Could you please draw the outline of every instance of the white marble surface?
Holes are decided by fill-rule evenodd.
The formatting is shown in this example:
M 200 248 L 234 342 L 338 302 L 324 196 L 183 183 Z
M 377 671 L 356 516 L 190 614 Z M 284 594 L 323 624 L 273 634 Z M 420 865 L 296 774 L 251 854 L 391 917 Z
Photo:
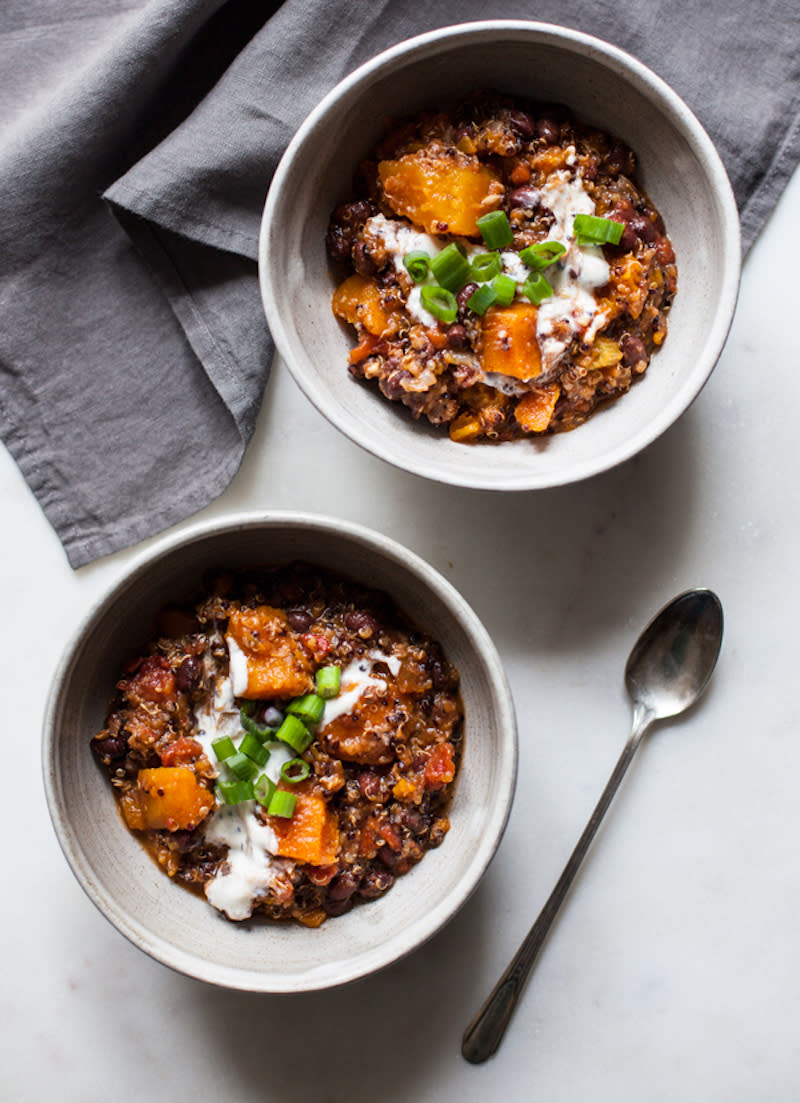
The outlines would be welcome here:
M 795 332 L 798 314 L 794 259 L 800 250 L 800 175 L 796 177 L 745 266 L 739 309 L 728 345 L 708 387 L 677 425 L 640 457 L 590 482 L 554 491 L 504 496 L 445 488 L 387 467 L 343 439 L 315 412 L 278 364 L 268 390 L 255 439 L 236 481 L 205 515 L 252 507 L 311 508 L 363 522 L 400 540 L 437 566 L 466 596 L 490 630 L 507 665 L 521 724 L 520 774 L 515 804 L 503 843 L 476 895 L 433 942 L 384 973 L 336 991 L 276 998 L 222 991 L 172 973 L 129 945 L 92 906 L 72 877 L 51 830 L 40 780 L 39 731 L 49 677 L 83 607 L 126 567 L 133 550 L 74 573 L 8 454 L 0 450 L 3 586 L 10 623 L 0 638 L 6 766 L 2 773 L 4 1016 L 0 1097 L 10 1101 L 222 1101 L 464 1103 L 508 1100 L 745 1103 L 799 1098 L 797 913 L 800 909 L 800 736 L 794 692 L 797 675 L 798 424 L 800 379 Z M 621 680 L 626 655 L 640 628 L 674 593 L 700 583 L 718 591 L 727 615 L 721 662 L 703 703 L 691 716 L 654 730 L 625 782 L 541 958 L 501 1052 L 484 1067 L 468 1067 L 459 1054 L 461 1031 L 547 897 L 622 747 L 631 719 Z

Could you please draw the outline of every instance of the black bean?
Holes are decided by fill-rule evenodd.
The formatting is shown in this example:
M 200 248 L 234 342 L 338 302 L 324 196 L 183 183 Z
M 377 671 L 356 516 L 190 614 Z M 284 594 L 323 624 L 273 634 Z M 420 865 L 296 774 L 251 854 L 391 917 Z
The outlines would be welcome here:
M 103 760 L 116 760 L 124 757 L 127 752 L 128 748 L 127 740 L 121 736 L 111 736 L 102 740 L 93 740 L 92 746 L 98 756 Z
M 526 139 L 533 138 L 536 132 L 535 124 L 533 119 L 528 113 L 521 110 L 510 110 L 506 116 L 509 126 L 517 133 Z
M 365 899 L 373 899 L 381 895 L 391 887 L 394 882 L 394 877 L 388 870 L 382 869 L 371 869 L 365 875 L 358 890 L 358 894 Z
M 301 632 L 307 632 L 310 628 L 314 619 L 313 615 L 309 611 L 302 609 L 291 609 L 287 611 L 287 619 L 290 626 L 294 631 Z
M 376 618 L 364 611 L 360 610 L 355 610 L 346 614 L 344 618 L 344 622 L 347 629 L 357 634 L 360 638 L 365 639 L 377 634 L 380 630 L 380 625 Z
M 537 120 L 536 127 L 536 135 L 549 145 L 558 143 L 560 136 L 560 128 L 558 124 L 548 117 L 542 117 Z
M 329 885 L 327 894 L 329 900 L 340 902 L 348 900 L 355 892 L 358 888 L 361 881 L 361 875 L 352 870 L 345 870 L 333 878 Z

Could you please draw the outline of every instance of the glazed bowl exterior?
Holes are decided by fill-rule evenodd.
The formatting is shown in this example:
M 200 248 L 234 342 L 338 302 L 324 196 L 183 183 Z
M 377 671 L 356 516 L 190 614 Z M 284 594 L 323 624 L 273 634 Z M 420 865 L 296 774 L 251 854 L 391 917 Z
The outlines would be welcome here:
M 478 618 L 454 588 L 419 557 L 382 535 L 356 525 L 303 513 L 247 514 L 191 528 L 165 540 L 137 561 L 91 610 L 66 651 L 53 682 L 45 718 L 42 760 L 46 795 L 57 837 L 75 876 L 96 906 L 130 941 L 157 960 L 189 976 L 227 987 L 260 992 L 293 992 L 331 987 L 377 971 L 422 944 L 446 923 L 473 892 L 501 840 L 513 798 L 517 757 L 516 728 L 511 696 L 496 650 Z M 90 738 L 101 729 L 121 664 L 153 637 L 154 617 L 163 605 L 193 593 L 207 571 L 283 563 L 298 559 L 314 562 L 390 594 L 410 619 L 436 637 L 460 672 L 465 713 L 464 751 L 451 810 L 451 829 L 444 840 L 382 897 L 312 929 L 295 924 L 227 921 L 201 897 L 173 884 L 124 825 L 109 783 L 90 749 Z
M 740 275 L 739 216 L 726 172 L 711 140 L 680 97 L 647 67 L 617 48 L 585 34 L 546 24 L 512 21 L 490 21 L 445 28 L 405 41 L 367 62 L 336 86 L 307 118 L 288 147 L 271 184 L 263 213 L 259 250 L 260 282 L 266 317 L 283 360 L 306 395 L 329 420 L 358 445 L 398 467 L 447 484 L 499 490 L 527 490 L 567 484 L 600 473 L 633 456 L 670 427 L 698 395 L 720 356 L 734 314 Z M 563 103 L 578 118 L 626 141 L 638 156 L 640 181 L 663 216 L 678 259 L 678 293 L 669 317 L 669 334 L 643 379 L 572 432 L 501 444 L 465 445 L 451 442 L 445 430 L 412 419 L 406 410 L 348 376 L 347 356 L 354 343 L 352 329 L 333 316 L 330 302 L 336 276 L 326 256 L 325 234 L 331 210 L 350 195 L 354 171 L 390 123 L 424 108 L 442 107 L 477 88 L 489 88 L 537 101 Z

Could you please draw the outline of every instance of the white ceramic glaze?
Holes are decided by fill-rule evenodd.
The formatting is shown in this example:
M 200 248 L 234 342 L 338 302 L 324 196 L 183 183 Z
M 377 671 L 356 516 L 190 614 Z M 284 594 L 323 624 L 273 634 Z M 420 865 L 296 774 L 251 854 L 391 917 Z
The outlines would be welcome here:
M 593 37 L 547 24 L 494 20 L 438 30 L 399 44 L 360 67 L 326 96 L 297 132 L 277 170 L 265 203 L 259 249 L 260 279 L 265 312 L 279 350 L 305 394 L 328 419 L 355 442 L 381 458 L 417 474 L 459 486 L 505 490 L 534 489 L 571 483 L 608 469 L 634 455 L 664 432 L 696 398 L 718 360 L 734 313 L 740 274 L 739 219 L 726 172 L 710 139 L 684 102 L 654 73 L 627 54 Z M 324 236 L 331 210 L 349 194 L 354 170 L 392 119 L 441 103 L 444 88 L 448 100 L 482 87 L 567 105 L 578 117 L 624 139 L 638 154 L 641 181 L 663 216 L 677 254 L 679 289 L 669 320 L 670 333 L 643 380 L 617 402 L 598 412 L 576 431 L 531 441 L 475 446 L 461 446 L 349 376 L 346 365 L 353 332 L 334 317 L 329 304 L 335 281 L 325 254 Z
M 192 528 L 162 542 L 135 563 L 91 610 L 66 652 L 55 677 L 44 724 L 44 775 L 48 804 L 59 842 L 80 884 L 100 910 L 130 940 L 158 960 L 186 974 L 220 985 L 253 991 L 282 992 L 327 988 L 376 971 L 426 941 L 454 914 L 476 886 L 500 841 L 511 806 L 516 774 L 516 728 L 509 689 L 494 646 L 474 613 L 453 587 L 432 568 L 398 544 L 364 527 L 306 514 L 243 514 Z M 441 847 L 433 851 L 383 897 L 310 931 L 297 925 L 227 922 L 204 900 L 172 884 L 123 825 L 112 793 L 90 750 L 89 740 L 101 727 L 120 664 L 152 635 L 154 615 L 165 602 L 190 594 L 207 569 L 287 562 L 296 558 L 320 563 L 391 594 L 401 609 L 438 639 L 461 674 L 465 716 L 465 748 L 451 815 L 451 829 Z

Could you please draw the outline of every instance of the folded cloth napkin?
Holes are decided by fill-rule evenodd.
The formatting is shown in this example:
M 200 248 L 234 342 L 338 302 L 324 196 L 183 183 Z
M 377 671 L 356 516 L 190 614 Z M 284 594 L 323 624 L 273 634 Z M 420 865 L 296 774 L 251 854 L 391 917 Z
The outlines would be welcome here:
M 685 98 L 713 138 L 729 171 L 739 206 L 746 248 L 752 242 L 800 158 L 800 6 L 793 0 L 537 0 L 428 0 L 285 0 L 283 4 L 224 0 L 5 0 L 0 9 L 0 186 L 4 201 L 0 230 L 0 431 L 75 566 L 134 543 L 196 512 L 224 490 L 237 470 L 254 426 L 273 351 L 260 306 L 255 262 L 260 214 L 271 174 L 291 135 L 324 93 L 353 68 L 396 41 L 438 26 L 492 17 L 532 19 L 575 27 L 625 48 L 660 74 Z

